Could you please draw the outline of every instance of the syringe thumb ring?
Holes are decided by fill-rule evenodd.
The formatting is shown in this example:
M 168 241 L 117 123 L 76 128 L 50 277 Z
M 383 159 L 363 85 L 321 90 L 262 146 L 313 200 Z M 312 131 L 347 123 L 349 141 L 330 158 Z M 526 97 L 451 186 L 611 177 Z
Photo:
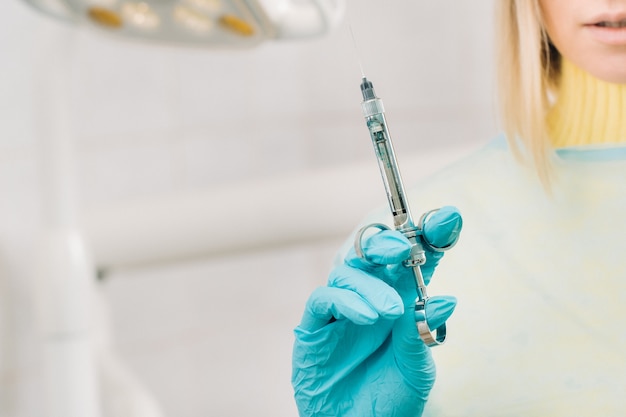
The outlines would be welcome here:
M 425 321 L 417 321 L 416 324 L 419 335 L 423 342 L 429 347 L 433 347 L 438 346 L 444 343 L 446 338 L 446 325 L 445 323 L 440 326 L 433 332 L 428 325 L 429 324 Z
M 446 338 L 446 323 L 444 322 L 436 328 L 434 332 L 431 329 L 427 321 L 426 310 L 426 305 L 428 301 L 428 296 L 420 300 L 416 300 L 415 306 L 415 310 L 424 319 L 416 319 L 416 325 L 418 333 L 423 342 L 429 347 L 432 347 L 440 345 L 444 343 Z

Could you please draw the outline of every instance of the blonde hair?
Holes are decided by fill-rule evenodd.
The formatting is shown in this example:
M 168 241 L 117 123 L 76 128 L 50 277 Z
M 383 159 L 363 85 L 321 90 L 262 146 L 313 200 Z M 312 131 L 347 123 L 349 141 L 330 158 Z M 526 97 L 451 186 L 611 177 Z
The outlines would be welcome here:
M 497 5 L 496 14 L 496 35 L 497 69 L 499 100 L 503 127 L 511 147 L 516 155 L 523 160 L 530 158 L 543 184 L 549 187 L 551 173 L 550 160 L 551 148 L 546 121 L 552 88 L 556 83 L 560 68 L 560 55 L 550 43 L 542 21 L 542 16 L 539 0 L 496 0 Z

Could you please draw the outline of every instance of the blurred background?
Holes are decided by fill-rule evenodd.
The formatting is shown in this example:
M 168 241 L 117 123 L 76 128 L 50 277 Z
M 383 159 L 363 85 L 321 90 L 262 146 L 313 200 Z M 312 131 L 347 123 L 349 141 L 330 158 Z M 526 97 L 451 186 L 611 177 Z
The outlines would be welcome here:
M 407 186 L 482 146 L 498 133 L 493 95 L 492 32 L 492 1 L 349 0 L 346 17 L 334 31 L 308 40 L 269 40 L 253 48 L 237 50 L 163 45 L 125 40 L 51 19 L 20 0 L 3 0 L 0 9 L 0 417 L 47 417 L 45 354 L 46 335 L 39 300 L 46 292 L 46 267 L 40 263 L 41 238 L 49 213 L 46 160 L 58 142 L 48 136 L 68 137 L 74 158 L 67 160 L 77 190 L 72 208 L 80 213 L 76 226 L 93 255 L 93 299 L 88 302 L 93 345 L 98 371 L 99 412 L 104 416 L 296 416 L 290 382 L 292 333 L 310 291 L 324 283 L 335 253 L 352 229 L 372 209 L 387 203 L 361 110 L 359 59 L 385 105 L 401 169 Z M 141 393 L 152 414 L 132 404 L 132 389 Z

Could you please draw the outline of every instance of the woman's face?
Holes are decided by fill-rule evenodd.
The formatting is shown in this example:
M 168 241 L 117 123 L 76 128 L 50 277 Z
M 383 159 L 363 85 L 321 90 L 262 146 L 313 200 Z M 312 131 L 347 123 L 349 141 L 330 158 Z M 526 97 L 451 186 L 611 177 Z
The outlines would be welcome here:
M 596 77 L 609 82 L 620 83 L 626 83 L 626 0 L 539 0 L 548 34 L 554 45 L 565 58 Z

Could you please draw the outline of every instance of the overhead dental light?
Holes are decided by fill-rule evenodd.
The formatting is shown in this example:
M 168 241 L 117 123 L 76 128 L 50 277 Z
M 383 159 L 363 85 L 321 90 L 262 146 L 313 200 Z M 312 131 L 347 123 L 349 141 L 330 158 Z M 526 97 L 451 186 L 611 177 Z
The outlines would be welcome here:
M 252 47 L 270 39 L 315 37 L 325 34 L 341 21 L 345 7 L 345 0 L 24 0 L 49 15 L 69 22 L 86 25 L 122 37 L 169 43 L 193 45 L 216 48 L 229 48 Z

